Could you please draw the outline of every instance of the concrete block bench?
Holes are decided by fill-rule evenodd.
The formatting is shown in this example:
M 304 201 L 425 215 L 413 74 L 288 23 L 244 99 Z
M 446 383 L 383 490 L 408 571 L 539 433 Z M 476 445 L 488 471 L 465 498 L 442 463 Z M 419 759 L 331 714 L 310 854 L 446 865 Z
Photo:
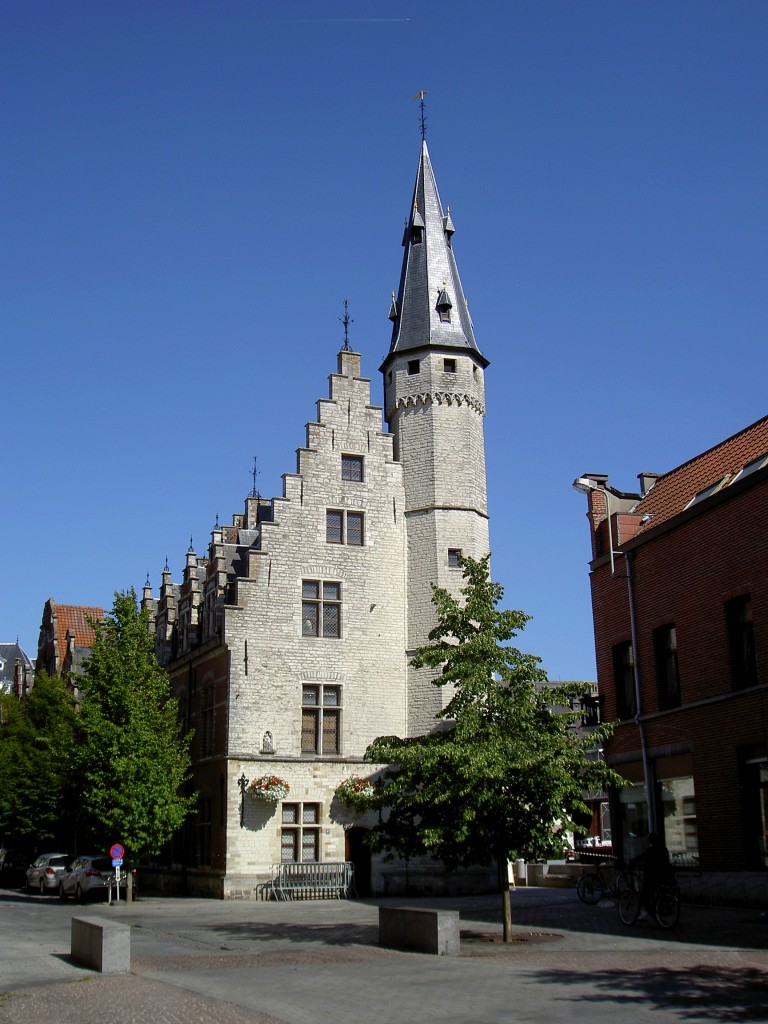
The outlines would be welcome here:
M 379 907 L 379 944 L 387 948 L 428 953 L 437 955 L 456 956 L 460 955 L 460 912 L 404 907 Z
M 99 918 L 74 917 L 71 922 L 71 956 L 77 962 L 103 973 L 129 973 L 131 960 L 130 947 L 130 927 Z

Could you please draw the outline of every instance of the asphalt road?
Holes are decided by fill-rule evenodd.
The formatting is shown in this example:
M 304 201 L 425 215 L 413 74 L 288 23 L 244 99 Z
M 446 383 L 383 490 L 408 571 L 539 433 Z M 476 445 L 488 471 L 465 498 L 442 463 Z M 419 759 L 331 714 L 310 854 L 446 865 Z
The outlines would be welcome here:
M 192 1024 L 213 1019 L 219 1024 L 410 1024 L 417 1019 L 421 1024 L 519 1024 L 573 1022 L 646 1024 L 768 1021 L 768 921 L 759 911 L 684 907 L 679 927 L 667 933 L 645 921 L 628 928 L 620 923 L 612 900 L 587 908 L 571 890 L 532 888 L 512 892 L 515 943 L 505 946 L 500 941 L 500 900 L 494 896 L 448 899 L 269 902 L 227 902 L 148 896 L 131 906 L 61 904 L 57 899 L 0 890 L 0 1022 L 18 1024 L 151 1024 Z M 378 946 L 378 906 L 406 904 L 460 910 L 463 947 L 459 958 L 389 951 Z M 108 977 L 80 967 L 69 960 L 71 917 L 85 913 L 131 924 L 132 974 Z

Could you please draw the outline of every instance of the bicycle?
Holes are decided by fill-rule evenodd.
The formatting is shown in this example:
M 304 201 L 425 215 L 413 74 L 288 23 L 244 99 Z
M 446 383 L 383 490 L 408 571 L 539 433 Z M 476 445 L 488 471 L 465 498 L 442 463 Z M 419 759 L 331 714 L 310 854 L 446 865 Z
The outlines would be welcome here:
M 584 903 L 593 905 L 599 902 L 604 897 L 618 897 L 628 885 L 624 870 L 618 867 L 614 869 L 614 878 L 612 882 L 607 879 L 601 869 L 609 866 L 605 861 L 597 864 L 596 869 L 583 873 L 577 881 L 576 890 L 578 896 Z
M 676 882 L 665 882 L 656 887 L 649 900 L 647 910 L 661 928 L 670 929 L 678 923 L 680 912 L 680 893 Z M 622 924 L 631 925 L 637 921 L 641 911 L 642 874 L 635 870 L 626 872 L 629 884 L 619 896 L 618 911 Z

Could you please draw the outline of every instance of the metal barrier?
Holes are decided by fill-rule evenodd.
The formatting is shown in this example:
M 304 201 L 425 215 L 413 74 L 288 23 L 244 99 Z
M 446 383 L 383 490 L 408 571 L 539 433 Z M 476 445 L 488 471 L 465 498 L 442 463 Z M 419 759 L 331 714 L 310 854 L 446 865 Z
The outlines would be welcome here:
M 353 887 L 353 864 L 346 862 L 288 862 L 272 865 L 271 893 L 279 900 L 291 900 L 298 897 L 311 899 L 330 898 L 348 898 Z

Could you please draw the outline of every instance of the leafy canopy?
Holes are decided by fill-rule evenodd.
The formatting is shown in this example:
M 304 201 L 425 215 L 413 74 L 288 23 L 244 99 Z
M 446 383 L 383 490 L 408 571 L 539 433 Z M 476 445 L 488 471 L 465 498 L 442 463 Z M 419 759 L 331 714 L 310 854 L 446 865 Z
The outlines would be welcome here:
M 79 723 L 84 738 L 77 754 L 83 789 L 83 802 L 103 843 L 121 841 L 134 856 L 156 853 L 170 839 L 192 808 L 196 797 L 182 794 L 190 775 L 189 735 L 184 736 L 178 720 L 177 701 L 172 698 L 167 673 L 156 661 L 147 610 L 139 610 L 134 591 L 116 594 L 112 612 L 95 625 L 95 640 L 82 677 L 78 680 L 81 696 Z
M 551 855 L 564 849 L 567 829 L 577 828 L 573 816 L 587 810 L 583 797 L 584 790 L 598 790 L 619 780 L 603 762 L 590 757 L 587 749 L 602 745 L 610 730 L 601 726 L 588 737 L 580 737 L 573 728 L 579 713 L 552 710 L 585 692 L 583 684 L 548 687 L 539 659 L 508 644 L 530 618 L 521 611 L 499 610 L 504 589 L 490 580 L 488 556 L 480 560 L 462 559 L 464 584 L 461 601 L 442 588 L 432 587 L 438 623 L 429 635 L 430 643 L 418 651 L 411 664 L 440 670 L 433 684 L 452 688 L 451 696 L 439 714 L 436 732 L 416 738 L 380 737 L 369 746 L 365 756 L 370 762 L 389 765 L 374 793 L 354 794 L 347 802 L 358 810 L 375 809 L 387 812 L 371 832 L 372 847 L 409 858 L 422 853 L 443 860 L 448 868 Z

